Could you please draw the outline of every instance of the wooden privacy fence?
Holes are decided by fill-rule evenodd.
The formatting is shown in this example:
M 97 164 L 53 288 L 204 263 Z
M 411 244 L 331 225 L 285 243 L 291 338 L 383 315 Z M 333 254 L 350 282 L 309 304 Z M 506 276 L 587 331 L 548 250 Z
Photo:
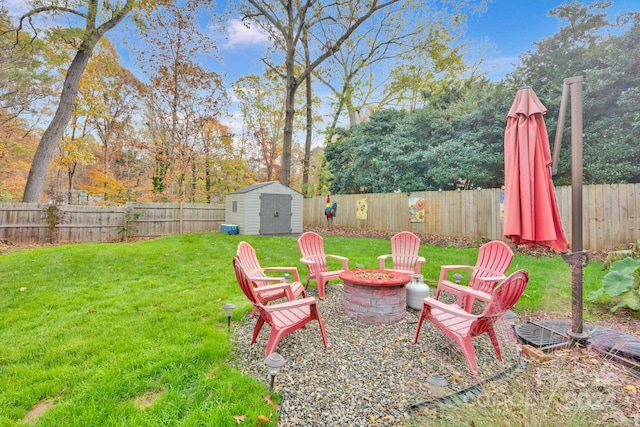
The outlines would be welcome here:
M 15 244 L 42 243 L 51 241 L 51 234 L 53 230 L 55 242 L 71 243 L 88 242 L 113 242 L 128 238 L 153 237 L 184 233 L 215 231 L 219 229 L 219 224 L 225 221 L 225 205 L 192 204 L 182 203 L 132 203 L 122 206 L 59 205 L 59 212 L 51 211 L 51 205 L 24 203 L 0 203 L 0 238 Z M 46 219 L 49 211 L 49 218 L 55 214 L 60 222 L 54 227 L 49 227 L 54 221 Z
M 338 211 L 333 225 L 373 230 L 404 231 L 434 235 L 505 240 L 502 235 L 501 189 L 483 189 L 478 190 L 375 194 L 331 195 L 331 200 L 338 203 Z M 626 243 L 636 243 L 640 235 L 640 184 L 618 184 L 614 185 L 593 185 L 583 186 L 583 249 L 588 250 L 610 250 Z M 326 199 L 326 195 L 304 200 L 304 225 L 327 225 L 324 213 Z M 571 243 L 571 186 L 555 188 L 565 232 Z M 424 222 L 409 222 L 409 201 L 424 200 Z M 364 204 L 357 204 L 366 198 L 367 219 L 357 219 L 356 212 L 359 206 L 361 210 Z
M 483 239 L 502 239 L 501 189 L 483 189 L 479 190 L 377 194 L 332 195 L 331 199 L 339 204 L 334 224 L 338 226 L 397 232 L 406 230 L 417 233 Z M 219 230 L 219 225 L 225 221 L 225 205 L 174 203 L 132 203 L 124 206 L 92 206 L 60 205 L 60 223 L 55 228 L 55 241 L 67 243 L 88 242 L 113 242 L 129 237 L 154 237 L 172 234 L 213 231 Z M 635 243 L 640 237 L 640 184 L 621 184 L 617 185 L 583 185 L 583 246 L 585 250 L 610 250 L 626 243 Z M 41 243 L 50 241 L 50 228 L 44 218 L 47 205 L 19 203 L 0 203 L 0 239 L 5 239 L 15 244 Z M 303 220 L 305 225 L 326 225 L 324 213 L 326 195 L 303 200 Z M 557 187 L 556 192 L 565 231 L 571 243 L 571 187 Z M 424 222 L 409 222 L 409 199 L 422 199 L 424 203 Z M 366 199 L 367 212 L 366 219 L 357 219 L 358 200 Z

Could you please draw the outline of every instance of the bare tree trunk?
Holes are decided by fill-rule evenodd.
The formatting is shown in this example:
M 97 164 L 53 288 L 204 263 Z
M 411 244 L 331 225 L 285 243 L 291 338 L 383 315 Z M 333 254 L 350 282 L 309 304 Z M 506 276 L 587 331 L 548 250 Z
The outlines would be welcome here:
M 55 150 L 65 131 L 73 112 L 80 79 L 92 54 L 92 48 L 85 48 L 78 51 L 69 68 L 64 83 L 59 104 L 53 119 L 43 134 L 31 165 L 23 197 L 23 202 L 32 203 L 37 203 L 41 202 L 47 175 Z
M 303 180 L 302 184 L 305 196 L 309 194 L 308 184 L 309 180 L 310 157 L 312 138 L 313 117 L 312 116 L 312 87 L 311 74 L 309 74 L 306 79 L 306 136 L 304 153 L 303 164 Z
M 312 103 L 313 99 L 312 92 L 312 86 L 311 73 L 309 73 L 305 79 L 306 83 L 306 136 L 303 160 L 303 176 L 302 185 L 303 193 L 306 197 L 310 192 L 308 185 L 309 179 L 310 155 L 312 138 L 313 118 Z M 307 70 L 310 66 L 310 54 L 308 46 L 307 31 L 303 29 L 303 40 L 302 38 L 305 54 L 305 67 Z
M 295 95 L 299 84 L 294 74 L 295 52 L 295 46 L 290 46 L 287 51 L 285 66 L 286 70 L 286 86 L 285 109 L 285 118 L 283 140 L 282 165 L 282 170 L 280 182 L 284 185 L 290 186 L 291 159 L 291 150 L 292 146 L 293 130 L 295 111 Z
M 206 201 L 207 203 L 211 203 L 211 190 L 212 186 L 211 179 L 211 169 L 208 149 L 205 153 L 205 183 L 206 197 Z
M 95 26 L 98 15 L 99 2 L 95 0 L 88 0 L 86 10 L 78 14 L 86 19 L 86 30 L 87 34 L 69 67 L 62 90 L 59 104 L 53 119 L 43 134 L 32 162 L 23 197 L 23 202 L 37 203 L 41 201 L 47 174 L 57 145 L 63 136 L 64 132 L 73 112 L 75 99 L 78 91 L 79 82 L 93 53 L 96 44 L 105 33 L 121 22 L 134 6 L 136 0 L 127 0 L 121 8 L 114 7 L 111 18 L 98 27 Z M 21 17 L 20 23 L 22 26 L 22 21 L 36 14 L 59 9 L 55 6 L 34 9 Z M 70 12 L 65 6 L 64 11 Z

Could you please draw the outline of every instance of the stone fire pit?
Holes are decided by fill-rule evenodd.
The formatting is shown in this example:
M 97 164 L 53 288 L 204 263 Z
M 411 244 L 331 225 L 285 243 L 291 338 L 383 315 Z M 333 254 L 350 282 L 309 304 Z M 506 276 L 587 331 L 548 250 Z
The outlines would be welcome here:
M 411 279 L 409 275 L 387 270 L 358 269 L 343 272 L 339 276 L 344 283 L 344 312 L 349 318 L 363 323 L 374 324 L 386 324 L 398 322 L 403 319 L 406 311 L 406 293 L 405 286 Z

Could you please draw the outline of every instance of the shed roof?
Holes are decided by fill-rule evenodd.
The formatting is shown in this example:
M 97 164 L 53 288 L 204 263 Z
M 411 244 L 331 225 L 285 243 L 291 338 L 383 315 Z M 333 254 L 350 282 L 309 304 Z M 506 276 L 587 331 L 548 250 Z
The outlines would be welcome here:
M 266 182 L 254 184 L 244 188 L 235 191 L 227 194 L 242 194 L 254 191 L 267 186 L 274 184 L 282 185 L 282 186 L 287 188 L 295 192 L 299 193 L 297 191 L 285 186 L 278 181 L 268 181 L 270 182 Z

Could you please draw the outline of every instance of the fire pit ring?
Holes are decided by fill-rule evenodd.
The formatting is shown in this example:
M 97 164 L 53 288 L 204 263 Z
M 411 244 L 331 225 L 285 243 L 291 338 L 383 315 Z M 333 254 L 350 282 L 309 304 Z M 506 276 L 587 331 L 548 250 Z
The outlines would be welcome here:
M 411 279 L 410 275 L 388 270 L 358 269 L 343 272 L 339 276 L 344 283 L 344 313 L 353 320 L 370 324 L 389 324 L 398 322 L 404 318 L 406 311 L 406 291 L 405 286 Z

